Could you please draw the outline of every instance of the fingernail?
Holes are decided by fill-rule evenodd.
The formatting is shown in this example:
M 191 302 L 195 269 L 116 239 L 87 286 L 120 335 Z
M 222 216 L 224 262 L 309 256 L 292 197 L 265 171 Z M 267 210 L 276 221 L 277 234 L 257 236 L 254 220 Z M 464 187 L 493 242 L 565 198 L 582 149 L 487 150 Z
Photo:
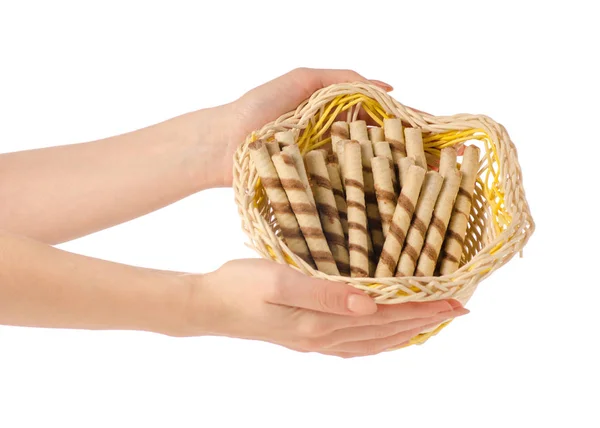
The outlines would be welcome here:
M 459 308 L 461 309 L 457 309 L 454 311 L 458 314 L 455 316 L 462 316 L 470 313 L 470 311 L 468 309 L 464 308 Z
M 447 299 L 448 303 L 451 305 L 453 310 L 460 308 L 462 308 L 462 305 L 458 300 L 454 299 Z
M 351 312 L 359 314 L 371 314 L 377 311 L 377 306 L 375 302 L 369 297 L 365 295 L 355 294 L 351 294 L 347 300 L 347 307 Z
M 394 88 L 390 85 L 386 83 L 379 80 L 372 79 L 368 80 L 375 85 L 380 87 L 388 92 L 393 90 Z

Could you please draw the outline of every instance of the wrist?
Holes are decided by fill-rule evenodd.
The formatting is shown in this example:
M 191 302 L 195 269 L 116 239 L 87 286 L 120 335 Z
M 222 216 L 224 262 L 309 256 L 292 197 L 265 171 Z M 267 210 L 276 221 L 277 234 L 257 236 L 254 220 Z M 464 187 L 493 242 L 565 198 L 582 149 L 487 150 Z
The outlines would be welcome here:
M 173 327 L 170 331 L 165 333 L 170 336 L 183 337 L 215 335 L 214 321 L 216 317 L 214 308 L 214 304 L 208 292 L 208 276 L 211 274 L 184 274 L 176 277 L 176 281 L 180 283 L 179 290 L 181 291 L 179 308 L 175 314 L 175 320 L 171 324 Z
M 228 104 L 196 111 L 188 114 L 188 119 L 193 125 L 193 143 L 188 154 L 188 169 L 196 191 L 214 188 L 230 186 L 232 178 L 232 161 L 234 149 L 240 142 L 233 139 L 230 132 L 235 126 L 232 117 L 232 104 Z

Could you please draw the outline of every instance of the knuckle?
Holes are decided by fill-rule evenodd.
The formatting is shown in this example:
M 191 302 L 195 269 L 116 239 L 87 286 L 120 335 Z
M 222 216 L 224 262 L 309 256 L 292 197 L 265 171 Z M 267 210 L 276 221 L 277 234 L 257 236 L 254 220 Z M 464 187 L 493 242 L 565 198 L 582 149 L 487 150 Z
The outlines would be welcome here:
M 287 279 L 284 271 L 277 266 L 272 269 L 270 269 L 268 273 L 264 283 L 267 300 L 274 302 L 281 302 L 285 300 L 287 287 Z
M 279 302 L 283 300 L 284 290 L 283 286 L 280 281 L 274 280 L 269 280 L 265 285 L 265 297 L 267 301 L 274 302 Z
M 310 72 L 310 69 L 306 67 L 297 67 L 290 72 L 293 74 L 300 75 L 304 75 Z
M 315 338 L 321 335 L 324 331 L 323 327 L 320 322 L 313 318 L 310 318 L 303 321 L 298 324 L 298 332 L 301 337 L 310 338 Z
M 314 294 L 313 298 L 319 307 L 328 312 L 330 312 L 345 307 L 346 293 L 333 292 L 332 288 L 326 287 L 319 287 L 314 289 Z

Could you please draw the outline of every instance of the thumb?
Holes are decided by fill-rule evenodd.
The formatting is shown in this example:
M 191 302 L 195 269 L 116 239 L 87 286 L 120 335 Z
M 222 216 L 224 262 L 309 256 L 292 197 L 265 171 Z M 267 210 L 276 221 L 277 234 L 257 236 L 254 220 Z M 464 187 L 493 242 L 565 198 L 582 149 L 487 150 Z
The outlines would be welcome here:
M 277 291 L 272 296 L 271 303 L 340 315 L 363 315 L 374 314 L 377 310 L 377 306 L 373 299 L 362 292 L 347 284 L 308 277 L 289 268 L 289 273 L 276 284 Z

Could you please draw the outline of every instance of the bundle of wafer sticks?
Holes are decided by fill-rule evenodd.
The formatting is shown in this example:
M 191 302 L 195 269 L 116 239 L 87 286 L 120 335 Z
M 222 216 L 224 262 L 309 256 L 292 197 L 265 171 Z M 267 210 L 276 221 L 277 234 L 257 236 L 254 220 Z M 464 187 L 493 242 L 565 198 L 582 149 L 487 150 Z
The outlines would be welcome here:
M 272 141 L 258 140 L 250 144 L 249 151 L 281 232 L 281 236 L 291 251 L 317 270 L 330 275 L 377 278 L 399 276 L 426 277 L 451 274 L 459 268 L 479 165 L 479 149 L 475 146 L 464 147 L 460 169 L 457 164 L 458 156 L 456 148 L 448 147 L 441 150 L 439 159 L 425 153 L 422 132 L 419 128 L 405 128 L 399 118 L 384 119 L 383 127 L 368 127 L 365 121 L 335 122 L 330 128 L 331 144 L 327 149 L 312 150 L 302 157 L 294 130 L 276 133 Z

